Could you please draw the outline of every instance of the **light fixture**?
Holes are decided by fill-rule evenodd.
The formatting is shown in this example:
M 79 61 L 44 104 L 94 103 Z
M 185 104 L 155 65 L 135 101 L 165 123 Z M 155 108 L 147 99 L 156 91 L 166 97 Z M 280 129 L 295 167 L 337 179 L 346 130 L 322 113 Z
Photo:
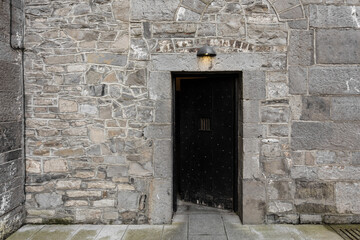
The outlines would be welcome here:
M 212 57 L 216 56 L 216 52 L 215 51 L 212 47 L 206 45 L 202 47 L 198 50 L 197 55 L 199 57 L 209 56 Z

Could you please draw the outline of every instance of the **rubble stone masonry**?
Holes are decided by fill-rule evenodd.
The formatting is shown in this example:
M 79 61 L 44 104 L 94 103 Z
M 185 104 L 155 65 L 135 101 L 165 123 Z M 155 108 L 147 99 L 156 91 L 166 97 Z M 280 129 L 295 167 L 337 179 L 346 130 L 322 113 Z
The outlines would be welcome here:
M 51 223 L 158 224 L 172 222 L 172 143 L 172 98 L 171 72 L 184 71 L 238 72 L 242 74 L 241 116 L 239 126 L 239 175 L 240 215 L 244 223 L 360 223 L 360 2 L 355 0 L 123 0 L 25 0 L 25 37 L 24 48 L 25 101 L 26 199 L 27 223 Z M 14 136 L 21 131 L 21 114 L 11 105 L 14 117 L 0 116 L 0 137 L 4 136 L 3 126 L 12 121 L 6 133 L 14 132 Z M 212 45 L 218 54 L 209 66 L 204 66 L 196 57 L 196 50 L 205 44 Z M 13 145 L 0 146 L 2 152 L 19 149 L 21 137 L 11 137 Z M 2 88 L 0 98 L 13 103 L 20 100 L 10 93 Z M 20 149 L 13 161 L 4 163 L 0 160 L 2 172 L 4 164 L 15 164 L 21 157 Z M 14 67 L 13 73 L 17 74 L 19 65 L 3 61 L 0 70 L 7 64 Z

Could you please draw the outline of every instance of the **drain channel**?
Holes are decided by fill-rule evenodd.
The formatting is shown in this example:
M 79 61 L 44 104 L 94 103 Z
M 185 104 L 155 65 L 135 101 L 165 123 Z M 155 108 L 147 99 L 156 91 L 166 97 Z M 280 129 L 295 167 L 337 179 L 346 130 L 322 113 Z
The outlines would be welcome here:
M 360 240 L 360 227 L 359 225 L 351 226 L 352 225 L 342 226 L 332 225 L 331 228 L 333 228 L 343 239 L 348 240 Z

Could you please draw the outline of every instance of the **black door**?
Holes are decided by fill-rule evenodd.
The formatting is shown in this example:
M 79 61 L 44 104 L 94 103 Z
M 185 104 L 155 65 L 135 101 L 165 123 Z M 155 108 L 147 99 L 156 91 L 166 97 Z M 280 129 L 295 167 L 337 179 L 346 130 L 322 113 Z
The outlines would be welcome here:
M 179 126 L 178 133 L 178 141 L 179 175 L 179 190 L 180 196 L 183 200 L 214 207 L 229 209 L 233 209 L 234 184 L 235 126 L 234 128 L 235 116 L 234 112 L 235 102 L 234 97 L 235 79 L 226 76 L 209 77 L 190 79 L 182 79 L 178 84 L 178 103 L 177 120 Z

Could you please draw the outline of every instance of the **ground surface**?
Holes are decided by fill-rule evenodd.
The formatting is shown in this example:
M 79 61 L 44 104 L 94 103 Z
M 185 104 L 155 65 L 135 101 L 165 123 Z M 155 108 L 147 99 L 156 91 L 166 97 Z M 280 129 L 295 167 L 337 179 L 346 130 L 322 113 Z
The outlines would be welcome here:
M 231 240 L 235 239 L 252 240 L 342 240 L 342 238 L 328 226 L 322 225 L 242 225 L 238 217 L 233 213 L 222 210 L 185 204 L 180 206 L 175 216 L 171 225 L 76 225 L 25 225 L 14 234 L 7 239 L 10 240 L 94 240 L 171 240 Z

